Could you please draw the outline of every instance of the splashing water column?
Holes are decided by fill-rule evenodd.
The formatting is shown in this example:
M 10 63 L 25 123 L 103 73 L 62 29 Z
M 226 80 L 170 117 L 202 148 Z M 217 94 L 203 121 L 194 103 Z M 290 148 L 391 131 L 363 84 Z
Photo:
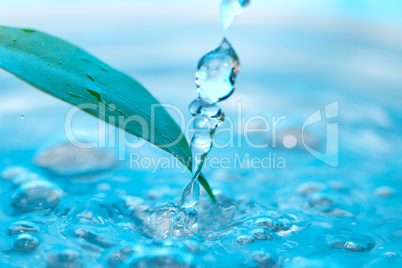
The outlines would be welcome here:
M 224 118 L 224 114 L 220 108 L 216 103 L 229 97 L 233 92 L 235 88 L 235 80 L 240 67 L 238 57 L 229 42 L 225 37 L 219 47 L 203 56 L 198 63 L 198 69 L 196 75 L 196 81 L 198 98 L 190 104 L 189 109 L 194 118 L 194 134 L 191 141 L 192 161 L 192 179 L 190 183 L 184 190 L 181 202 L 181 207 L 185 208 L 192 207 L 198 202 L 200 188 L 198 181 L 198 177 L 201 171 L 203 163 L 212 146 L 212 142 L 215 131 L 223 122 Z
M 183 192 L 180 205 L 181 209 L 175 214 L 171 221 L 170 236 L 179 236 L 191 228 L 193 224 L 197 221 L 198 213 L 194 208 L 199 199 L 200 189 L 198 178 L 205 160 L 213 144 L 213 137 L 216 130 L 224 121 L 224 113 L 216 103 L 224 100 L 232 94 L 235 88 L 235 80 L 240 68 L 239 58 L 234 50 L 228 40 L 224 37 L 219 47 L 203 56 L 198 63 L 195 82 L 197 87 L 198 98 L 189 105 L 189 110 L 194 119 L 194 134 L 192 138 L 190 146 L 192 154 L 192 178 L 190 182 Z M 234 0 L 223 0 L 221 4 L 221 19 L 224 33 L 227 30 L 237 16 L 241 14 L 250 1 L 246 0 L 242 1 Z

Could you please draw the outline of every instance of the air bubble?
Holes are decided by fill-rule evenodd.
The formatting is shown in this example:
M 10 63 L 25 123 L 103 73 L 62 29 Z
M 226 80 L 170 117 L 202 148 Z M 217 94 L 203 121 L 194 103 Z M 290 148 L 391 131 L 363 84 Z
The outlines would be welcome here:
M 14 245 L 15 249 L 17 249 L 21 251 L 32 251 L 36 249 L 38 247 L 39 243 L 38 239 L 35 237 L 29 234 L 22 234 L 18 236 Z
M 16 208 L 25 211 L 32 211 L 51 208 L 58 204 L 63 193 L 63 192 L 59 187 L 52 183 L 44 180 L 37 180 L 28 182 L 21 184 L 14 194 L 12 198 L 12 205 Z
M 224 31 L 226 31 L 230 26 L 238 15 L 240 15 L 244 10 L 250 3 L 250 0 L 222 0 L 220 8 L 220 13 L 222 26 Z

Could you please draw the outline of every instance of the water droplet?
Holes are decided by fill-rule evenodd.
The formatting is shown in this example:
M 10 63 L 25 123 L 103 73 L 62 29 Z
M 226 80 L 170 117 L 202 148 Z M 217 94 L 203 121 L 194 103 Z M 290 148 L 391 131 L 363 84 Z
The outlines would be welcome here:
M 198 69 L 196 77 L 197 90 L 201 101 L 209 104 L 213 104 L 230 96 L 234 90 L 235 86 L 235 82 L 237 74 L 240 69 L 239 61 L 238 57 L 228 41 L 224 38 L 220 46 L 215 50 L 208 53 L 202 57 L 198 64 Z
M 36 249 L 39 244 L 39 242 L 37 238 L 29 234 L 22 234 L 17 237 L 17 238 L 14 245 L 15 248 L 22 251 L 32 251 Z
M 24 114 L 23 116 L 22 114 L 20 117 L 21 120 L 25 118 Z
M 23 211 L 32 211 L 50 208 L 56 206 L 59 202 L 63 192 L 59 187 L 52 183 L 44 180 L 36 180 L 21 184 L 16 191 L 12 198 L 12 205 L 17 208 Z
M 198 99 L 197 99 L 195 100 L 194 101 L 190 103 L 189 108 L 189 112 L 192 114 L 190 115 L 196 116 L 194 115 L 200 114 L 200 108 L 205 105 L 209 105 L 205 103 Z
M 250 1 L 251 0 L 222 0 L 220 8 L 220 13 L 222 26 L 224 31 L 226 31 L 230 26 L 236 17 L 242 13 L 244 11 L 245 7 L 249 5 Z
M 11 235 L 19 234 L 24 233 L 38 233 L 39 231 L 39 229 L 37 225 L 29 221 L 19 221 L 12 223 L 8 228 L 10 236 Z

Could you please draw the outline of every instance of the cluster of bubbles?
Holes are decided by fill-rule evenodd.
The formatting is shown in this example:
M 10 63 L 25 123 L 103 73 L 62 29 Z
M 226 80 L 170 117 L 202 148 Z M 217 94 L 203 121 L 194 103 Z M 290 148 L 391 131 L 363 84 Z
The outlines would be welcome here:
M 228 40 L 224 37 L 219 47 L 203 56 L 200 60 L 198 64 L 195 83 L 197 88 L 198 96 L 189 106 L 189 110 L 194 119 L 193 123 L 194 133 L 190 145 L 192 156 L 192 178 L 190 182 L 183 192 L 179 211 L 174 216 L 171 221 L 172 229 L 170 235 L 180 234 L 184 230 L 188 230 L 197 221 L 198 213 L 194 208 L 199 199 L 200 189 L 198 179 L 205 159 L 212 147 L 214 134 L 217 128 L 223 124 L 225 116 L 222 110 L 217 103 L 229 97 L 233 92 L 235 88 L 235 81 L 240 68 L 239 58 L 234 50 Z M 243 10 L 249 3 L 249 1 L 229 0 L 223 0 L 221 4 L 221 19 L 224 32 L 227 30 L 237 15 L 241 14 Z

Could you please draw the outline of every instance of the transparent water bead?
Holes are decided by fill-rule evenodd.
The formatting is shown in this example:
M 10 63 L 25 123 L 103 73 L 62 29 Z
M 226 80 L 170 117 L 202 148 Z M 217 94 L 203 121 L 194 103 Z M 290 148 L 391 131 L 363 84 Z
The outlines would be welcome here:
M 222 100 L 230 96 L 234 90 L 236 77 L 240 67 L 238 56 L 225 37 L 218 48 L 208 53 L 202 57 L 198 64 L 198 69 L 196 75 L 196 84 L 200 100 L 210 105 Z
M 220 13 L 222 26 L 224 31 L 226 31 L 230 26 L 236 17 L 242 13 L 246 7 L 250 4 L 250 0 L 222 0 L 220 8 Z
M 204 123 L 209 123 L 209 129 L 215 130 L 215 129 L 223 124 L 225 117 L 224 113 L 220 107 L 216 105 L 210 105 L 198 99 L 196 99 L 189 105 L 189 109 L 190 113 L 194 116 L 202 116 L 208 120 L 208 121 Z
M 12 223 L 8 228 L 9 234 L 12 235 L 24 233 L 38 233 L 39 231 L 39 229 L 37 225 L 32 222 L 28 221 L 19 221 Z
M 17 237 L 17 238 L 14 245 L 15 249 L 17 249 L 23 251 L 32 251 L 36 249 L 39 244 L 39 242 L 37 238 L 29 234 L 22 234 Z
M 43 180 L 34 180 L 36 181 L 27 182 L 20 185 L 16 191 L 12 198 L 12 204 L 14 207 L 24 211 L 34 211 L 38 210 L 51 208 L 57 205 L 59 202 L 63 192 L 58 186 L 50 182 Z

